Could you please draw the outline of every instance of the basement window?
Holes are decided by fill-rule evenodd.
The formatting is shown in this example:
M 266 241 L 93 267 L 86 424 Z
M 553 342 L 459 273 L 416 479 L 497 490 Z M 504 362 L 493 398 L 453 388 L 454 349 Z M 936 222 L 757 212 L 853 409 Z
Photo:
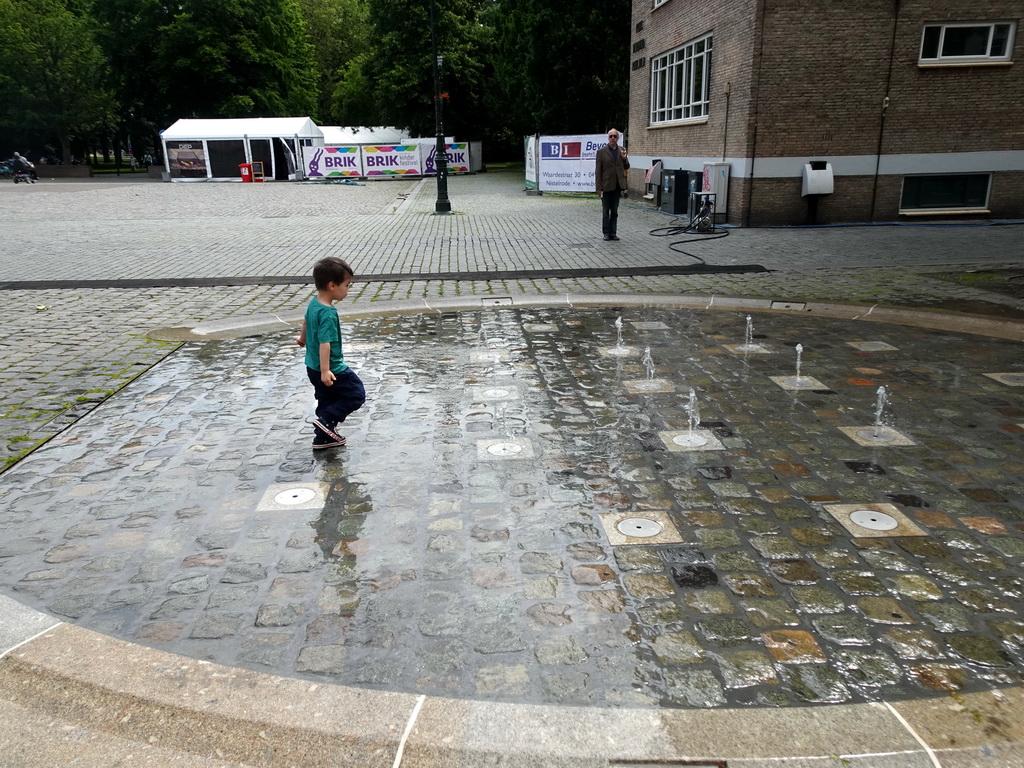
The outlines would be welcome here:
M 1012 53 L 1015 24 L 1010 22 L 981 24 L 975 23 L 937 24 L 924 26 L 919 64 L 949 64 L 968 63 L 1009 62 Z
M 905 212 L 987 210 L 991 176 L 987 174 L 949 174 L 947 175 L 925 175 L 904 177 L 900 211 Z

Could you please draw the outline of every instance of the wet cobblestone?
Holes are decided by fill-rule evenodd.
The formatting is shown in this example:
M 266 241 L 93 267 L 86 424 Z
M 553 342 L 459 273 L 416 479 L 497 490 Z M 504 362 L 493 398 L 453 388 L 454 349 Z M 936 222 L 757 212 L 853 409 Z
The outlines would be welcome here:
M 769 355 L 736 355 L 722 346 L 743 338 L 743 317 L 737 313 L 604 308 L 512 310 L 373 318 L 345 325 L 353 362 L 372 398 L 346 425 L 347 450 L 311 454 L 307 386 L 290 336 L 187 345 L 7 474 L 0 481 L 0 576 L 15 597 L 85 626 L 197 658 L 350 684 L 444 695 L 601 705 L 778 706 L 888 699 L 1020 683 L 1024 626 L 1018 619 L 1024 594 L 1024 501 L 1017 479 L 1024 469 L 1022 434 L 1003 428 L 1008 414 L 1024 413 L 1021 391 L 982 374 L 1019 370 L 1019 344 L 953 334 L 780 315 L 757 319 Z M 926 535 L 855 537 L 827 509 L 836 503 L 894 503 Z M 601 514 L 668 515 L 682 542 L 613 544 Z M 861 447 L 837 428 L 872 424 L 877 385 L 891 395 L 887 424 L 914 439 L 912 446 Z M 724 451 L 671 451 L 658 433 L 687 429 L 686 390 L 696 391 L 704 425 L 723 441 Z M 623 382 L 645 379 L 640 360 L 607 358 L 619 314 L 626 319 L 625 343 L 650 348 L 659 377 L 675 391 L 634 393 Z M 804 345 L 803 370 L 829 389 L 787 392 L 767 378 L 792 373 L 796 343 Z M 321 483 L 326 501 L 292 506 L 269 503 L 272 489 Z M 479 442 L 528 444 L 527 458 L 487 456 Z M 885 341 L 897 350 L 864 353 L 847 341 Z

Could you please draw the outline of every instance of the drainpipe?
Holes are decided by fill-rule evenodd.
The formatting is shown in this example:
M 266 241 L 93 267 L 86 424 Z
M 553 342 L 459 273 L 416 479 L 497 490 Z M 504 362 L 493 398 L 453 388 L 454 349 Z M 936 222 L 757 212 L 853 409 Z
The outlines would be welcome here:
M 758 54 L 758 60 L 751 97 L 754 111 L 754 124 L 750 144 L 750 158 L 749 179 L 746 210 L 742 222 L 743 226 L 749 226 L 752 212 L 754 181 L 754 169 L 756 157 L 760 77 L 764 53 L 764 41 L 765 19 L 767 7 L 767 0 L 759 0 L 760 26 L 760 38 Z
M 890 92 L 895 54 L 895 45 L 900 7 L 900 0 L 894 0 L 893 9 L 893 16 L 889 63 L 882 103 L 876 152 L 876 161 L 869 217 L 869 221 L 875 221 L 876 207 L 878 188 L 881 156 L 883 151 L 883 143 L 886 114 L 890 103 Z

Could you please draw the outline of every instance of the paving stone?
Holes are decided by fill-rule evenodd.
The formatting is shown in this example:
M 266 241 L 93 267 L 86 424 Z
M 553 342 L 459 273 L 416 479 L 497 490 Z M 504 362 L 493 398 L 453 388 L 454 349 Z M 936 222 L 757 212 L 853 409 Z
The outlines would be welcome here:
M 642 573 L 636 574 L 630 573 L 623 576 L 623 583 L 626 590 L 630 595 L 640 599 L 651 598 L 663 598 L 672 597 L 675 593 L 669 578 L 662 574 L 652 574 Z
M 880 624 L 908 625 L 915 623 L 914 621 L 898 602 L 890 598 L 876 597 L 866 597 L 858 600 L 857 605 L 869 621 Z
M 341 674 L 344 670 L 347 657 L 347 648 L 343 645 L 334 644 L 321 646 L 308 645 L 301 650 L 297 659 L 295 669 L 300 672 L 323 674 Z
M 617 590 L 582 590 L 578 594 L 582 604 L 590 612 L 601 614 L 619 614 L 625 609 L 626 602 L 621 592 Z
M 844 646 L 863 646 L 870 645 L 875 641 L 867 621 L 861 617 L 854 614 L 839 613 L 839 614 L 826 615 L 815 618 L 812 623 L 820 636 L 827 641 Z
M 577 664 L 585 662 L 589 658 L 587 654 L 572 635 L 560 635 L 540 639 L 536 645 L 534 653 L 540 663 L 545 665 L 564 664 Z
M 537 552 L 527 552 L 520 559 L 520 569 L 525 574 L 554 574 L 560 572 L 563 568 L 563 562 L 558 556 L 547 553 Z
M 816 583 L 820 578 L 818 571 L 806 560 L 776 560 L 769 563 L 768 568 L 775 577 L 785 584 L 793 584 L 808 585 Z
M 962 605 L 946 602 L 928 603 L 917 606 L 916 611 L 922 618 L 926 622 L 938 631 L 943 633 L 970 632 L 973 628 L 970 614 Z
M 721 684 L 711 671 L 703 669 L 691 670 L 683 669 L 679 670 L 667 670 L 665 677 L 667 697 L 674 703 L 681 706 L 705 708 L 723 705 L 725 701 L 724 689 Z
M 695 612 L 703 614 L 731 614 L 736 610 L 727 592 L 719 589 L 702 589 L 684 593 L 683 598 L 688 607 Z
M 689 632 L 673 632 L 656 635 L 651 644 L 652 649 L 660 661 L 665 664 L 689 664 L 698 663 L 704 659 L 705 651 L 693 633 Z
M 715 646 L 719 645 L 726 647 L 750 643 L 754 638 L 754 633 L 746 622 L 740 619 L 727 617 L 711 617 L 697 622 L 697 627 L 707 640 L 710 645 Z
M 940 600 L 945 596 L 943 592 L 934 582 L 923 576 L 916 574 L 903 574 L 895 576 L 891 579 L 894 591 L 898 594 L 917 601 Z
M 722 577 L 722 581 L 734 594 L 744 597 L 772 597 L 779 594 L 768 578 L 755 573 L 738 573 L 736 574 L 727 574 Z
M 779 681 L 770 657 L 760 651 L 734 651 L 717 654 L 726 687 L 734 689 L 751 687 L 757 685 L 776 685 Z
M 777 626 L 794 626 L 800 624 L 800 620 L 795 611 L 783 600 L 777 599 L 749 598 L 740 601 L 748 619 L 758 628 L 762 629 Z
M 1005 651 L 999 644 L 989 638 L 971 635 L 952 635 L 946 639 L 948 646 L 960 656 L 971 662 L 990 667 L 1006 667 L 1012 665 Z
M 789 590 L 801 612 L 816 614 L 841 613 L 846 607 L 844 600 L 835 592 L 824 587 L 816 586 L 792 586 Z
M 761 634 L 765 644 L 772 656 L 777 662 L 785 664 L 817 664 L 826 662 L 825 654 L 811 634 L 801 630 L 774 630 Z
M 302 604 L 290 603 L 288 604 L 265 604 L 259 607 L 255 625 L 261 627 L 284 627 L 295 623 L 303 614 Z
M 843 682 L 841 676 L 833 669 L 823 666 L 806 665 L 786 667 L 786 675 L 790 682 L 793 690 L 800 699 L 807 702 L 820 702 L 839 703 L 847 701 L 851 698 L 850 691 Z

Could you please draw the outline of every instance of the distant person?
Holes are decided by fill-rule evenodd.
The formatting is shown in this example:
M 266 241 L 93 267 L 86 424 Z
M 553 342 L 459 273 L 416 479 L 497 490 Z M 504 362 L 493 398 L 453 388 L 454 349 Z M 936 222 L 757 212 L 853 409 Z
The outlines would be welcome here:
M 308 378 L 313 386 L 317 403 L 312 448 L 316 450 L 346 445 L 346 438 L 337 433 L 337 426 L 364 404 L 366 398 L 364 385 L 356 374 L 343 360 L 341 325 L 337 310 L 333 305 L 347 296 L 354 277 L 353 269 L 343 260 L 335 257 L 327 257 L 314 264 L 313 277 L 317 293 L 308 303 L 301 331 L 295 342 L 306 349 L 305 360 Z
M 617 233 L 618 208 L 622 192 L 627 189 L 627 185 L 625 171 L 630 168 L 625 148 L 619 146 L 620 132 L 615 128 L 608 130 L 608 144 L 597 151 L 595 178 L 597 195 L 601 197 L 602 209 L 602 229 L 605 240 L 619 240 Z
M 38 180 L 38 176 L 32 163 L 25 157 L 21 156 L 18 152 L 14 152 L 12 160 L 12 173 L 19 173 L 23 172 L 29 174 L 30 178 L 34 180 Z

